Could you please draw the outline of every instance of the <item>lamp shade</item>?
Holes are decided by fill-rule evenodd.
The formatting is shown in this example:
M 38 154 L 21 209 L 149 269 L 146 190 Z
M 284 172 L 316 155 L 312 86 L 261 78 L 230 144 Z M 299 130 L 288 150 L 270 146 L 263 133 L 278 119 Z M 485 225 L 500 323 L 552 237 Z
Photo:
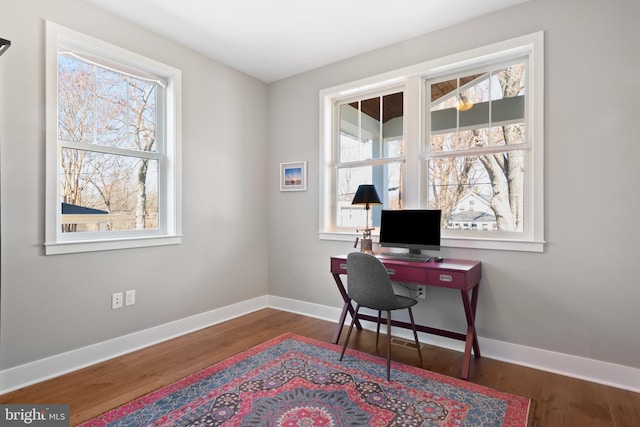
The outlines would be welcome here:
M 10 47 L 11 43 L 10 41 L 2 38 L 0 38 L 0 55 L 1 55 Z
M 374 185 L 367 184 L 359 186 L 353 199 L 352 204 L 380 204 L 382 203 Z

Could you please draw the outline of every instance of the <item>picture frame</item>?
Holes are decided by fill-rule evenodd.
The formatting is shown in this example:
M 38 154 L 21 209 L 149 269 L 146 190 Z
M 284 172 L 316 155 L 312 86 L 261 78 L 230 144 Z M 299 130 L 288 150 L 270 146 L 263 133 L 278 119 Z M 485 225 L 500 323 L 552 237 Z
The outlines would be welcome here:
M 300 161 L 298 162 L 280 163 L 280 191 L 307 191 L 307 161 Z

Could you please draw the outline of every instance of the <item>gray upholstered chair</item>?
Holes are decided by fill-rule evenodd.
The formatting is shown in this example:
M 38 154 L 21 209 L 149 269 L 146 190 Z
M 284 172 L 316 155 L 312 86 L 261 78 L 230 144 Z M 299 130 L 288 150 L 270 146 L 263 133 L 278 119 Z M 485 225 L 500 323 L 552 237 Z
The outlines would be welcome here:
M 420 362 L 422 363 L 421 351 L 411 307 L 419 302 L 412 298 L 394 294 L 392 283 L 386 269 L 382 262 L 374 256 L 363 252 L 354 252 L 347 255 L 347 264 L 348 294 L 351 300 L 355 301 L 356 305 L 351 324 L 344 342 L 340 358 L 342 361 L 355 321 L 358 317 L 358 313 L 361 306 L 378 311 L 376 342 L 377 349 L 380 327 L 381 311 L 387 311 L 387 380 L 390 380 L 391 327 L 391 310 L 408 309 Z

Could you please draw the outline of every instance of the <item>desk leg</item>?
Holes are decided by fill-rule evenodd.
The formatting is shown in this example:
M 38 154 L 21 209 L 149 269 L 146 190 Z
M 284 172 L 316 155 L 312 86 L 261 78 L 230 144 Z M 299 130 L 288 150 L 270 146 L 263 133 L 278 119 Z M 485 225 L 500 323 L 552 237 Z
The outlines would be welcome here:
M 470 299 L 468 291 L 462 290 L 461 294 L 468 326 L 466 335 L 464 356 L 461 379 L 468 380 L 469 376 L 471 360 L 471 353 L 472 349 L 475 356 L 477 358 L 481 357 L 475 324 L 476 309 L 479 289 L 479 284 L 474 287 Z
M 338 326 L 336 333 L 334 337 L 333 343 L 336 344 L 340 341 L 339 340 L 344 324 L 348 310 L 348 309 L 351 305 L 350 302 L 345 302 L 339 319 Z
M 351 301 L 346 291 L 342 282 L 339 274 L 332 274 L 338 288 L 343 299 L 344 303 L 336 333 L 333 343 L 336 344 L 338 343 L 345 321 L 347 312 L 351 314 L 352 318 L 355 314 L 355 310 L 351 304 Z M 358 330 L 362 330 L 362 327 L 358 319 L 355 320 L 355 325 Z
M 480 349 L 477 336 L 477 332 L 475 328 L 475 323 L 476 311 L 479 289 L 479 284 L 473 288 L 472 294 L 471 307 L 473 318 L 474 329 L 473 334 L 473 345 L 474 353 L 477 358 L 481 357 Z

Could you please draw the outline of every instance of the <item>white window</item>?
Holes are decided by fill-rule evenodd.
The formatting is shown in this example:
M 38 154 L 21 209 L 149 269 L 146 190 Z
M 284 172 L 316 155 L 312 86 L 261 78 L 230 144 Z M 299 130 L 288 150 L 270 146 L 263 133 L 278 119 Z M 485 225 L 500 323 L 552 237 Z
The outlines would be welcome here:
M 359 184 L 375 184 L 384 205 L 371 210 L 370 223 L 377 227 L 379 209 L 426 208 L 443 210 L 442 246 L 535 251 L 542 251 L 544 242 L 543 201 L 543 35 L 538 33 L 418 65 L 327 90 L 321 91 L 321 198 L 320 237 L 327 239 L 350 239 L 364 223 L 364 213 L 356 216 L 350 202 Z
M 401 180 L 404 161 L 403 108 L 403 92 L 391 90 L 384 93 L 339 102 L 337 108 L 339 126 L 336 151 L 336 197 L 333 201 L 332 213 L 337 229 L 351 230 L 364 224 L 367 211 L 360 205 L 351 204 L 359 184 L 374 184 L 385 206 L 398 209 L 401 207 Z M 369 218 L 369 223 L 375 226 L 379 225 L 379 207 L 375 206 L 367 212 L 375 218 Z
M 46 230 L 45 253 L 52 254 L 149 246 L 180 243 L 180 149 L 179 145 L 180 127 L 179 115 L 180 71 L 165 65 L 52 23 L 47 22 L 46 70 L 47 94 L 46 175 Z

